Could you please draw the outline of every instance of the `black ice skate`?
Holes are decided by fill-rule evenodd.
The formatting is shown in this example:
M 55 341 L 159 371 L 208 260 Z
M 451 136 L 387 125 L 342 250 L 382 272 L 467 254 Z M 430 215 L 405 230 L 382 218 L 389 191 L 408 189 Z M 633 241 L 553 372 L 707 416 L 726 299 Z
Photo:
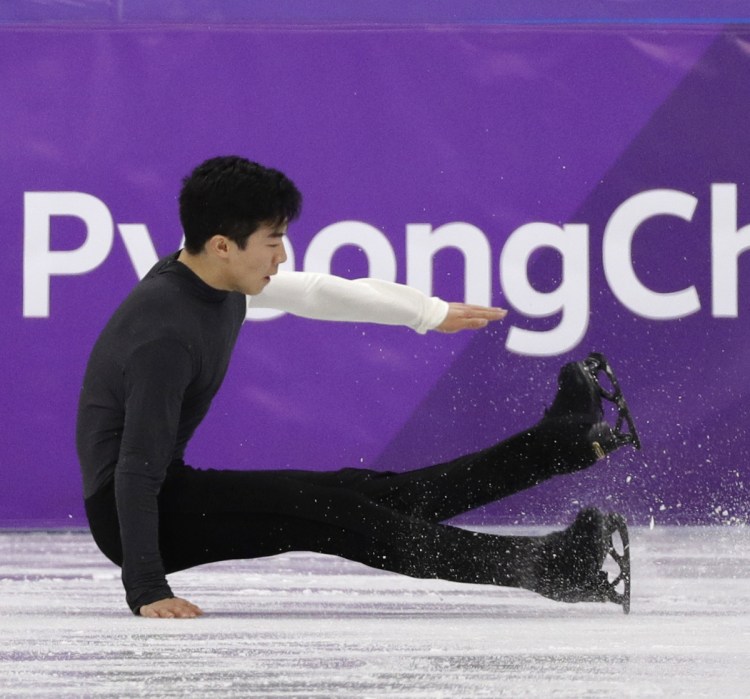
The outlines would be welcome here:
M 631 414 L 613 371 L 605 357 L 599 353 L 592 353 L 583 361 L 569 363 L 563 366 L 558 377 L 558 390 L 553 403 L 546 411 L 540 426 L 561 434 L 567 430 L 572 438 L 583 430 L 588 456 L 598 459 L 630 443 L 640 450 L 640 443 Z M 587 455 L 575 453 L 571 465 L 588 465 Z M 613 425 L 607 422 L 603 402 L 611 403 L 616 414 L 610 418 Z M 622 430 L 625 423 L 629 431 Z M 602 380 L 602 374 L 607 377 L 607 381 Z
M 571 603 L 584 602 L 611 602 L 621 605 L 625 614 L 630 612 L 630 556 L 628 530 L 624 518 L 618 514 L 605 514 L 594 507 L 580 512 L 572 525 L 563 531 L 550 534 L 542 538 L 534 555 L 532 579 L 526 587 L 553 600 Z M 611 579 L 605 567 L 610 567 L 613 563 L 619 568 Z M 620 545 L 616 546 L 615 537 L 620 539 Z

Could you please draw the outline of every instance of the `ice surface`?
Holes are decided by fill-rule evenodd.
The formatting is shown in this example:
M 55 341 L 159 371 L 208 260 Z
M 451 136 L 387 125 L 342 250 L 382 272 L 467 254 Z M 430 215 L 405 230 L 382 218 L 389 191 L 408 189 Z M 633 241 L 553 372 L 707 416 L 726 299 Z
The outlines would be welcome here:
M 207 615 L 197 620 L 149 620 L 133 617 L 125 608 L 118 570 L 99 553 L 87 532 L 0 532 L 0 696 L 5 697 L 525 697 L 747 697 L 750 672 L 750 533 L 746 528 L 656 528 L 631 531 L 634 572 L 632 614 L 626 617 L 615 604 L 562 605 L 519 590 L 411 579 L 377 571 L 331 557 L 301 553 L 254 561 L 216 564 L 170 576 L 174 591 L 203 607 Z

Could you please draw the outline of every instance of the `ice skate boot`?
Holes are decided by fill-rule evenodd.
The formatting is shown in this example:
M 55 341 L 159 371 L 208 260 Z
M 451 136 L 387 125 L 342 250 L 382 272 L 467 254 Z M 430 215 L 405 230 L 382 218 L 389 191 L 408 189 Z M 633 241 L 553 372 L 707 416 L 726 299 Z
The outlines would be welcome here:
M 572 471 L 586 466 L 629 443 L 640 449 L 640 444 L 631 415 L 611 367 L 604 356 L 599 353 L 593 353 L 583 361 L 569 363 L 563 366 L 558 377 L 558 390 L 552 405 L 547 409 L 539 426 L 543 434 L 550 435 L 555 447 L 563 451 Z M 605 413 L 603 400 L 614 405 L 617 414 L 611 417 L 613 425 L 608 422 Z M 602 373 L 608 378 L 606 383 L 599 378 Z M 622 431 L 624 421 L 628 426 L 628 432 Z
M 611 602 L 621 605 L 625 614 L 630 612 L 630 555 L 628 531 L 624 518 L 617 514 L 605 514 L 595 508 L 581 510 L 571 526 L 560 532 L 555 532 L 541 538 L 532 555 L 532 580 L 525 587 L 553 600 L 571 603 L 582 602 Z M 618 569 L 611 578 L 606 569 L 616 565 Z

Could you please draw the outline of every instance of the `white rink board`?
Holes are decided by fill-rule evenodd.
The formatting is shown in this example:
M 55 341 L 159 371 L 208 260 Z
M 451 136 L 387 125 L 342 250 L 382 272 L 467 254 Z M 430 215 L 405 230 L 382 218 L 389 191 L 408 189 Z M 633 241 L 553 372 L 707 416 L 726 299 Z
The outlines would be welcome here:
M 0 532 L 0 696 L 5 697 L 581 697 L 747 697 L 750 676 L 750 534 L 746 528 L 663 528 L 630 530 L 634 573 L 631 616 L 610 604 L 564 605 L 518 590 L 412 579 L 377 571 L 331 557 L 302 553 L 254 561 L 217 564 L 170 576 L 174 592 L 199 604 L 207 613 L 197 620 L 149 620 L 133 617 L 126 609 L 118 571 L 99 553 L 87 532 Z M 531 531 L 505 528 L 493 531 L 527 533 Z

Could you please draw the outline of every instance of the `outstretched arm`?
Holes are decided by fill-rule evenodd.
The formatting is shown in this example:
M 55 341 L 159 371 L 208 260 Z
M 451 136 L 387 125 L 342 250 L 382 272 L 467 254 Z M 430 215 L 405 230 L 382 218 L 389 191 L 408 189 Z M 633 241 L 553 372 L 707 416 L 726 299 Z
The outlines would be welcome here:
M 249 307 L 272 308 L 289 312 L 299 316 L 324 320 L 374 323 L 409 327 L 422 334 L 433 329 L 447 332 L 484 327 L 488 322 L 504 317 L 506 311 L 463 304 L 449 304 L 438 297 L 429 297 L 416 289 L 403 285 L 376 279 L 364 279 L 350 280 L 332 275 L 306 272 L 278 272 L 260 295 L 248 297 Z

